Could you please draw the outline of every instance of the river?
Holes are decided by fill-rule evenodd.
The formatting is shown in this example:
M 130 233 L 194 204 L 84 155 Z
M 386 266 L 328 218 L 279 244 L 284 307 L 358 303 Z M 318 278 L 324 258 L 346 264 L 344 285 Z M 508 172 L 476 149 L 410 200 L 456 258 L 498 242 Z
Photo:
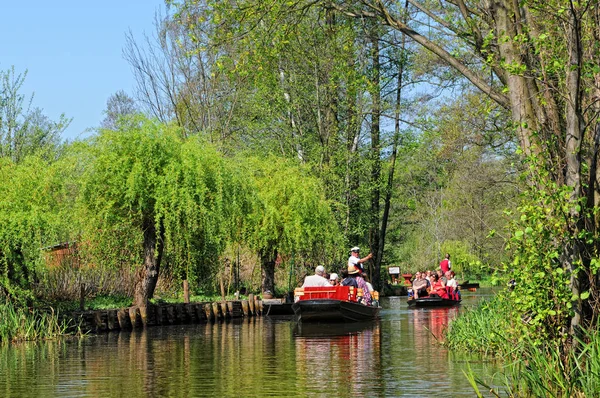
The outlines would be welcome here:
M 262 317 L 229 321 L 223 323 L 158 327 L 130 332 L 109 333 L 85 338 L 22 344 L 0 347 L 0 397 L 12 398 L 33 397 L 202 397 L 206 396 L 229 397 L 345 397 L 354 396 L 377 397 L 473 397 L 474 393 L 463 373 L 469 365 L 478 375 L 490 375 L 498 369 L 496 364 L 448 352 L 437 343 L 437 338 L 453 316 L 492 292 L 481 289 L 477 293 L 465 292 L 461 307 L 446 309 L 408 309 L 405 297 L 382 298 L 381 320 L 364 324 L 317 325 L 299 324 L 288 318 Z

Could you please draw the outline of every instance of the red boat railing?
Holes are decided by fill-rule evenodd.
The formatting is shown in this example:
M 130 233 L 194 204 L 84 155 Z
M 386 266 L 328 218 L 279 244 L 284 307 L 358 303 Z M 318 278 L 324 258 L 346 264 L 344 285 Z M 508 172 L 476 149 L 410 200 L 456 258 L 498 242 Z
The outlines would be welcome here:
M 356 289 L 351 286 L 332 286 L 330 287 L 303 287 L 295 289 L 295 301 L 303 300 L 326 299 L 333 299 L 357 302 L 357 295 L 362 294 L 361 289 Z

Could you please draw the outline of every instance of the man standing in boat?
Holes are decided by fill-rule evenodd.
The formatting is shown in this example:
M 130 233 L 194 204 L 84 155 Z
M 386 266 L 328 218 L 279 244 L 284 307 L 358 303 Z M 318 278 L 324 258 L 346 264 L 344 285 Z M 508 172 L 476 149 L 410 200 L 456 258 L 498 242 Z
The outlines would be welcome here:
M 323 276 L 325 272 L 325 268 L 321 265 L 316 267 L 314 275 L 306 276 L 302 287 L 331 287 L 331 285 L 327 279 Z
M 440 270 L 442 271 L 442 275 L 444 275 L 451 269 L 450 254 L 448 253 L 446 253 L 445 257 L 440 263 Z
M 365 257 L 361 259 L 360 256 L 360 249 L 358 246 L 354 246 L 356 247 L 351 248 L 351 254 L 348 260 L 348 267 L 353 266 L 357 268 L 361 273 L 364 272 L 364 268 L 362 264 L 369 260 L 373 257 L 372 253 L 370 253 Z

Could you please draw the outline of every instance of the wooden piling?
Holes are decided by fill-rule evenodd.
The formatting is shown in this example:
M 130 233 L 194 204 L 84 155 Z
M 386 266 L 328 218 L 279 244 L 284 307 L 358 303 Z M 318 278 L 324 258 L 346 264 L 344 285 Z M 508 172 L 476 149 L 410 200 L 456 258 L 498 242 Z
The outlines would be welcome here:
M 232 301 L 227 304 L 231 304 L 232 309 L 231 312 L 231 316 L 234 318 L 240 318 L 244 316 L 243 307 L 243 302 L 238 300 L 239 301 Z
M 254 294 L 250 294 L 248 295 L 249 311 L 249 315 L 252 316 L 256 314 L 255 309 L 255 305 Z
M 211 304 L 215 318 L 216 319 L 221 319 L 222 317 L 219 307 L 218 303 L 214 302 Z
M 120 309 L 118 310 L 117 311 L 117 316 L 119 324 L 120 329 L 124 330 L 128 330 L 132 328 L 131 320 L 130 318 L 128 309 Z
M 139 328 L 143 326 L 142 319 L 141 321 L 141 316 L 139 307 L 135 306 L 133 306 L 128 309 L 131 322 L 132 328 Z
M 207 322 L 207 318 L 206 313 L 204 310 L 204 304 L 202 303 L 195 303 L 194 306 L 197 316 L 198 321 L 201 322 Z
M 190 302 L 189 285 L 188 280 L 184 280 L 183 283 L 184 301 L 184 303 L 189 304 Z
M 139 307 L 140 311 L 140 315 L 142 322 L 143 326 L 154 326 L 158 324 L 157 319 L 157 314 L 156 307 L 151 304 L 147 304 L 149 305 Z
M 207 321 L 211 322 L 215 319 L 214 316 L 211 303 L 206 303 L 204 306 L 205 313 L 207 318 Z
M 247 317 L 249 316 L 249 304 L 247 300 L 242 300 L 241 303 L 242 311 L 244 316 Z
M 118 330 L 120 329 L 119 322 L 117 315 L 118 311 L 116 310 L 108 310 L 107 313 L 107 327 L 109 331 L 113 331 Z
M 220 303 L 220 307 L 223 319 L 230 318 L 228 309 L 227 304 L 224 300 Z

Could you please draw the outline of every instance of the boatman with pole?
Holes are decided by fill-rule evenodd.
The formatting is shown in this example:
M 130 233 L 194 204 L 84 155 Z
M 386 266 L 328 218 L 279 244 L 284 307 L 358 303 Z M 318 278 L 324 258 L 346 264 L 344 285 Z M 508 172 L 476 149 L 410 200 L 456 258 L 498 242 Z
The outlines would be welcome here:
M 369 260 L 373 257 L 372 253 L 370 253 L 365 257 L 361 259 L 360 256 L 360 249 L 358 246 L 354 246 L 356 247 L 351 248 L 351 254 L 348 260 L 348 267 L 353 266 L 354 266 L 362 273 L 364 272 L 364 268 L 362 264 Z

